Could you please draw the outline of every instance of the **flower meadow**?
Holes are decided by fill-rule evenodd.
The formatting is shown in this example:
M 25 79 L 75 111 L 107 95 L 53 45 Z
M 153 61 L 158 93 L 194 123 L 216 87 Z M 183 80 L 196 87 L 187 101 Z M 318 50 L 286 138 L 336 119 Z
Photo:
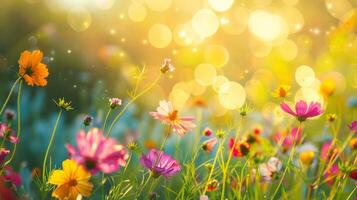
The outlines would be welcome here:
M 357 21 L 356 2 L 345 0 L 327 0 L 322 3 L 299 0 L 266 1 L 200 0 L 196 2 L 172 0 L 118 1 L 114 0 L 62 1 L 58 0 L 20 0 L 0 5 L 5 14 L 0 21 L 23 21 L 25 25 L 14 29 L 10 23 L 3 23 L 9 27 L 0 38 L 0 200 L 55 199 L 63 200 L 98 199 L 108 200 L 127 199 L 195 199 L 199 200 L 232 199 L 330 199 L 357 200 L 357 88 L 356 33 Z M 120 26 L 110 20 L 116 8 L 120 12 L 116 19 L 120 22 Z M 18 18 L 11 15 L 16 8 L 25 9 Z M 189 21 L 182 24 L 176 16 L 181 13 L 181 17 L 188 16 Z M 332 16 L 323 20 L 313 20 L 327 14 Z M 37 8 L 43 9 L 43 13 L 32 13 Z M 18 43 L 20 36 L 28 38 Z M 238 55 L 234 46 L 241 48 Z M 315 6 L 324 6 L 317 12 Z M 35 26 L 37 31 L 28 31 Z

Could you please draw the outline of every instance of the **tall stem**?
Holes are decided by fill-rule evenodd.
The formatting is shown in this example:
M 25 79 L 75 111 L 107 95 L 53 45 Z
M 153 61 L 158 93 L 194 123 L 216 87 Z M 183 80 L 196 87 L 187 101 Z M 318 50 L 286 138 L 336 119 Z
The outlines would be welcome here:
M 108 118 L 112 110 L 111 108 L 110 108 L 107 113 L 105 118 L 102 130 L 104 133 L 105 130 Z
M 17 84 L 21 79 L 21 77 L 19 77 L 13 84 L 7 97 L 0 111 L 0 116 L 4 110 L 5 109 L 8 102 L 12 94 L 14 89 Z
M 49 144 L 48 144 L 44 159 L 43 163 L 42 172 L 43 182 L 45 182 L 46 176 L 45 178 L 46 172 L 46 165 L 49 152 L 53 142 L 56 131 L 58 124 L 59 121 L 61 117 L 63 109 L 62 111 L 62 108 L 59 112 L 58 116 L 55 123 L 52 133 Z
M 21 79 L 18 90 L 17 103 L 17 138 L 20 138 L 21 132 L 21 98 L 22 86 L 23 82 Z M 11 162 L 14 157 L 15 153 L 16 153 L 17 143 L 14 144 L 14 148 L 13 150 L 10 159 L 4 164 L 7 165 Z
M 160 79 L 162 75 L 162 73 L 161 72 L 154 82 L 146 88 L 141 92 L 133 97 L 126 105 L 118 114 L 114 119 L 111 124 L 108 131 L 106 136 L 109 137 L 112 130 L 117 121 L 118 121 L 123 114 L 134 101 L 138 98 L 143 95 L 154 87 Z

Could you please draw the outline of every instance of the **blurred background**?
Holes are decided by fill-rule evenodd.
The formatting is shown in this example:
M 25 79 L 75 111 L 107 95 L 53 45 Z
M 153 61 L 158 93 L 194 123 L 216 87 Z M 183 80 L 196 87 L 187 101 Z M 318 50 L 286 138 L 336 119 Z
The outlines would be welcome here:
M 338 113 L 342 131 L 347 131 L 345 124 L 356 117 L 357 61 L 357 21 L 356 0 L 193 0 L 5 0 L 0 3 L 0 79 L 1 103 L 5 98 L 17 76 L 18 65 L 17 61 L 21 51 L 39 49 L 44 52 L 44 60 L 49 69 L 48 85 L 43 88 L 25 86 L 22 101 L 22 124 L 23 130 L 16 161 L 31 168 L 39 166 L 51 133 L 58 109 L 51 100 L 63 97 L 71 101 L 75 111 L 64 113 L 53 150 L 56 154 L 53 158 L 58 164 L 67 154 L 62 144 L 73 141 L 76 132 L 83 127 L 82 123 L 85 113 L 94 116 L 94 125 L 101 125 L 108 106 L 108 97 L 120 97 L 126 103 L 129 99 L 127 92 L 134 86 L 137 69 L 146 66 L 147 72 L 141 88 L 155 79 L 165 58 L 171 58 L 176 70 L 166 76 L 151 91 L 136 102 L 118 123 L 112 134 L 124 143 L 130 138 L 142 138 L 141 142 L 152 145 L 162 134 L 161 127 L 148 116 L 148 112 L 155 110 L 160 99 L 169 99 L 182 112 L 202 118 L 202 126 L 222 127 L 235 118 L 238 109 L 247 101 L 255 110 L 247 127 L 263 127 L 267 123 L 281 128 L 286 120 L 278 107 L 280 101 L 271 94 L 281 85 L 291 85 L 290 95 L 287 100 L 293 102 L 298 99 L 321 102 L 329 113 Z M 311 122 L 311 134 L 318 139 L 324 136 L 318 122 Z M 16 110 L 15 97 L 8 106 Z M 268 134 L 272 131 L 268 128 L 263 130 Z

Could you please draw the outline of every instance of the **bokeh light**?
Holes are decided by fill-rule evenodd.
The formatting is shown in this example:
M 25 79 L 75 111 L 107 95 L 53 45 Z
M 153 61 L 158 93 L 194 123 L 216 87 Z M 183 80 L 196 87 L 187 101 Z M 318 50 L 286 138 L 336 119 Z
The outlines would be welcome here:
M 214 35 L 217 31 L 219 27 L 219 21 L 215 13 L 212 11 L 208 9 L 199 9 L 195 14 L 192 19 L 192 26 L 194 31 L 201 36 L 206 37 L 208 37 Z
M 70 10 L 67 16 L 67 21 L 70 26 L 74 31 L 81 32 L 86 30 L 90 27 L 92 20 L 92 18 L 90 14 L 86 9 L 82 8 L 77 8 Z
M 155 47 L 158 48 L 164 48 L 168 46 L 171 42 L 172 38 L 172 34 L 170 28 L 167 26 L 163 24 L 154 24 L 150 29 L 148 35 L 148 39 L 150 44 Z
M 244 104 L 246 98 L 246 94 L 244 89 L 243 86 L 236 82 L 231 81 L 229 84 L 228 91 L 224 93 L 219 93 L 219 101 L 223 107 L 227 109 L 232 110 L 239 108 Z
M 234 2 L 234 0 L 208 0 L 209 5 L 216 11 L 221 12 L 227 11 L 231 7 Z
M 215 92 L 220 93 L 224 93 L 228 92 L 230 81 L 225 76 L 219 75 L 220 76 L 216 76 L 213 81 L 212 87 Z
M 129 6 L 128 11 L 128 15 L 131 20 L 135 22 L 140 22 L 144 20 L 147 14 L 145 6 L 139 3 L 135 2 L 134 2 Z
M 308 87 L 312 85 L 312 84 L 315 80 L 315 74 L 314 70 L 310 67 L 305 65 L 302 65 L 296 70 L 295 75 L 295 79 L 298 84 L 302 87 Z
M 210 45 L 206 47 L 204 53 L 205 60 L 206 62 L 214 65 L 215 66 L 219 68 L 222 67 L 228 63 L 229 59 L 229 53 L 227 49 L 223 46 L 219 45 Z
M 145 0 L 146 5 L 151 9 L 154 11 L 161 12 L 165 11 L 165 10 L 169 9 L 172 3 L 172 0 Z
M 298 53 L 298 48 L 294 41 L 290 40 L 286 40 L 279 46 L 279 50 L 280 54 L 284 60 L 289 61 L 295 59 Z
M 199 64 L 195 69 L 194 74 L 196 82 L 204 86 L 208 86 L 212 84 L 213 81 L 216 76 L 217 73 L 215 68 L 213 65 L 206 63 L 202 63 L 204 64 Z

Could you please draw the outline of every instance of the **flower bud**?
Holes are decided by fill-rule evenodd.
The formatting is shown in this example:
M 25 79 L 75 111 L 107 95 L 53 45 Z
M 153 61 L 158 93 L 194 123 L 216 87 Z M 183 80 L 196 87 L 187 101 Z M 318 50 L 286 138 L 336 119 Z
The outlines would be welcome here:
M 93 120 L 93 117 L 89 115 L 86 115 L 84 118 L 83 123 L 85 126 L 89 126 Z
M 301 152 L 300 155 L 300 159 L 304 165 L 308 166 L 312 164 L 315 154 L 313 151 L 303 151 L 305 152 Z

